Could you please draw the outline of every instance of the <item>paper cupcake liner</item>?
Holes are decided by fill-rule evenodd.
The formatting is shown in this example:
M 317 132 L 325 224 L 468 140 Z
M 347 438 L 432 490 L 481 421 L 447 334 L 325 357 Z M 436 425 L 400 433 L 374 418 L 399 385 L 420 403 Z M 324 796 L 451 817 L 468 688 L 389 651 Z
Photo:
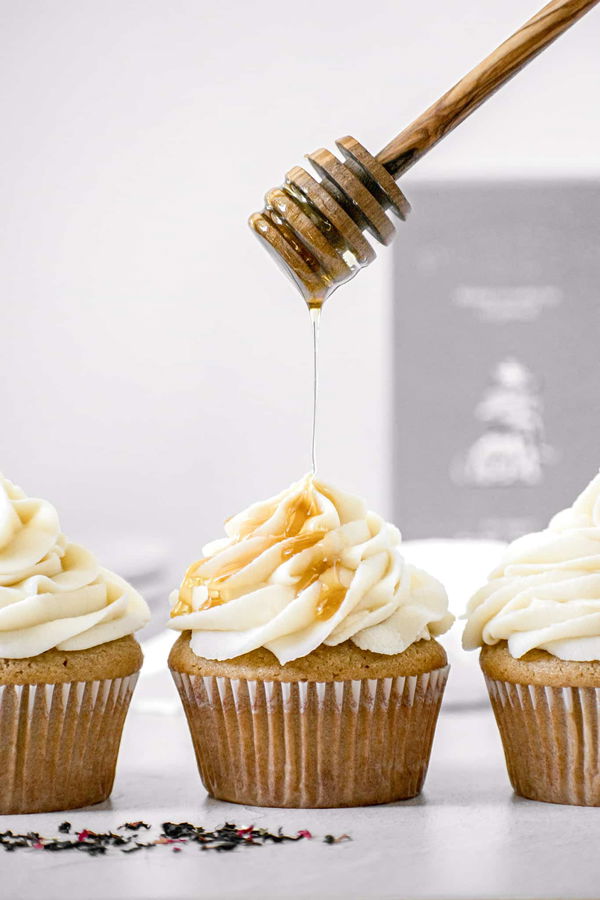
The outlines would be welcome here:
M 14 814 L 72 809 L 100 802 L 110 796 L 124 722 L 138 674 L 127 677 L 86 682 L 0 686 L 0 814 Z
M 519 685 L 485 678 L 503 744 L 510 781 L 516 793 L 529 799 L 555 803 L 600 807 L 600 688 L 582 687 L 556 687 L 532 685 Z
M 196 676 L 171 670 L 187 716 L 202 781 L 210 794 L 219 799 L 250 805 L 285 807 L 334 807 L 378 804 L 413 797 L 420 792 L 428 766 L 435 726 L 449 670 L 448 666 L 417 676 L 331 682 L 276 682 Z

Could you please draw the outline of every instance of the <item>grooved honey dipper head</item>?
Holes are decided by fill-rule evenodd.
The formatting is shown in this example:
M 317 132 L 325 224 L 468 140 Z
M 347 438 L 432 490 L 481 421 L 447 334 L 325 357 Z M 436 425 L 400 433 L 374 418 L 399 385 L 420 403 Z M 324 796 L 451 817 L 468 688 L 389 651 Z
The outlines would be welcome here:
M 403 220 L 411 207 L 386 168 L 352 137 L 345 137 L 336 142 L 344 158 L 344 162 L 325 149 L 318 150 L 307 157 L 322 180 L 317 180 L 301 167 L 295 167 L 287 173 L 284 185 L 266 192 L 264 211 L 251 215 L 249 224 L 281 266 L 297 285 L 309 306 L 320 306 L 336 287 L 352 278 L 357 271 L 375 258 L 375 252 L 362 232 L 367 231 L 381 243 L 389 244 L 396 229 L 385 210 L 390 210 Z

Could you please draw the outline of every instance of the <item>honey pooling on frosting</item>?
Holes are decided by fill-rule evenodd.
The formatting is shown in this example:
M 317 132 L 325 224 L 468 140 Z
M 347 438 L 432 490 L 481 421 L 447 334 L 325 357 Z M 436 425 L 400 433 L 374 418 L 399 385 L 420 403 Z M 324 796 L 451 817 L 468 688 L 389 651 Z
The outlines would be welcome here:
M 274 654 L 281 665 L 309 654 L 319 646 L 335 646 L 349 640 L 362 649 L 385 654 L 399 654 L 416 641 L 431 639 L 447 630 L 453 621 L 444 589 L 437 580 L 403 560 L 400 530 L 367 507 L 361 498 L 324 483 L 311 473 L 275 496 L 254 504 L 225 522 L 225 537 L 205 546 L 202 558 L 187 571 L 182 587 L 171 592 L 171 629 L 189 633 L 189 647 L 200 658 L 229 660 L 262 647 Z
M 328 532 L 322 530 L 304 531 L 311 519 L 321 513 L 314 488 L 313 476 L 308 476 L 301 491 L 294 495 L 286 505 L 283 521 L 272 533 L 256 534 L 256 530 L 264 526 L 275 513 L 278 507 L 277 503 L 267 506 L 258 515 L 243 522 L 231 540 L 231 546 L 242 545 L 234 559 L 222 563 L 208 577 L 201 572 L 214 558 L 209 556 L 197 561 L 188 568 L 179 591 L 179 597 L 171 612 L 172 617 L 213 608 L 235 598 L 235 588 L 228 590 L 228 581 L 257 559 L 266 551 L 279 544 L 279 552 L 273 564 L 273 568 L 321 542 Z M 348 587 L 341 581 L 339 560 L 335 556 L 324 555 L 316 548 L 314 557 L 299 577 L 295 586 L 297 591 L 304 590 L 320 580 L 322 585 L 315 607 L 316 617 L 322 621 L 334 615 L 344 601 Z M 194 608 L 193 599 L 194 589 L 203 585 L 207 591 L 206 599 Z

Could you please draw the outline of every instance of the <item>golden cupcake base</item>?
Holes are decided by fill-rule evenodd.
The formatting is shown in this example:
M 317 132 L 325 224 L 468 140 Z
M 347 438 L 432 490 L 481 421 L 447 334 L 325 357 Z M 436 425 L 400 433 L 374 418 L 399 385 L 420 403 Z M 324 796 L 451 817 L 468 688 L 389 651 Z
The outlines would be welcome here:
M 217 799 L 255 806 L 306 808 L 346 807 L 386 803 L 415 797 L 422 788 L 428 765 L 434 732 L 449 669 L 447 665 L 415 675 L 328 681 L 282 681 L 191 674 L 170 668 L 180 695 L 191 733 L 201 778 L 208 792 Z M 211 663 L 202 659 L 204 668 Z
M 142 660 L 141 649 L 133 637 L 127 637 L 88 650 L 65 652 L 55 650 L 24 660 L 0 660 L 0 815 L 66 810 L 91 805 L 106 800 L 111 793 L 123 727 Z
M 502 741 L 510 781 L 516 793 L 528 799 L 565 805 L 600 806 L 600 662 L 563 661 L 542 650 L 532 650 L 520 659 L 513 658 L 509 652 L 507 642 L 483 647 L 480 659 L 494 713 Z
M 0 688 L 0 815 L 73 809 L 98 803 L 108 798 L 111 792 L 123 726 L 137 678 L 137 673 L 129 677 L 102 681 L 31 685 L 7 685 Z
M 600 689 L 589 687 L 558 687 L 514 684 L 485 678 L 502 741 L 510 780 L 516 793 L 528 799 L 559 804 L 600 807 Z

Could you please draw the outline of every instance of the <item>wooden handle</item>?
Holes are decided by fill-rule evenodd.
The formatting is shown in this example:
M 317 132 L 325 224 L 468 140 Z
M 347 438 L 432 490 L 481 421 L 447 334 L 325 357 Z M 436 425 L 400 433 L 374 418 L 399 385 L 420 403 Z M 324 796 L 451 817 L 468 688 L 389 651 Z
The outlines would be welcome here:
M 402 174 L 531 60 L 582 16 L 600 1 L 596 0 L 552 0 L 444 95 L 395 138 L 376 157 L 395 178 Z

